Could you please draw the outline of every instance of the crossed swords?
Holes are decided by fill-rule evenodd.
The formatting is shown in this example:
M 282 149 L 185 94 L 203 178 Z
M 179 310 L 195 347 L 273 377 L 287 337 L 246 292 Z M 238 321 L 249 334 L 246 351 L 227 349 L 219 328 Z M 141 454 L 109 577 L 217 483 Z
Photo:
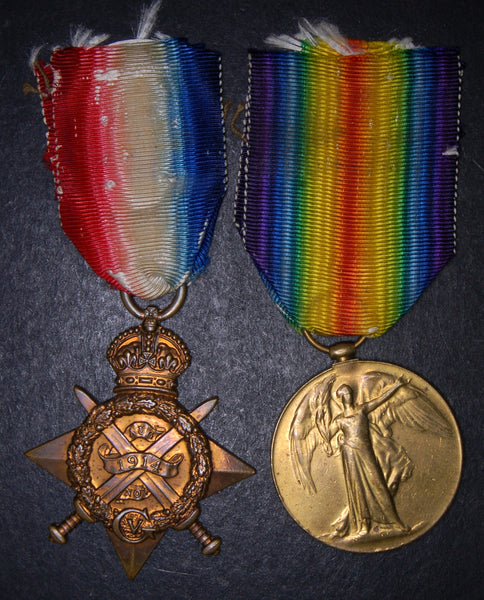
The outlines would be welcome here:
M 124 473 L 114 474 L 97 489 L 97 493 L 106 503 L 110 503 L 127 487 L 139 478 L 163 507 L 169 506 L 178 499 L 179 495 L 163 477 L 149 473 L 141 469 L 137 469 Z M 178 525 L 176 529 L 187 529 L 202 544 L 202 554 L 218 554 L 221 540 L 210 535 L 197 519 L 200 511 L 196 509 L 187 519 Z M 66 535 L 85 520 L 89 522 L 95 521 L 76 498 L 75 504 L 76 510 L 60 524 L 50 526 L 50 540 L 62 544 L 67 542 Z M 120 455 L 139 451 L 118 428 L 114 423 L 104 430 L 103 434 Z M 160 458 L 180 441 L 184 437 L 173 428 L 171 429 L 144 451 Z M 211 398 L 200 405 L 189 413 L 198 422 L 207 416 L 217 403 L 217 398 Z M 89 412 L 98 404 L 81 388 L 75 387 L 74 391 L 82 406 Z

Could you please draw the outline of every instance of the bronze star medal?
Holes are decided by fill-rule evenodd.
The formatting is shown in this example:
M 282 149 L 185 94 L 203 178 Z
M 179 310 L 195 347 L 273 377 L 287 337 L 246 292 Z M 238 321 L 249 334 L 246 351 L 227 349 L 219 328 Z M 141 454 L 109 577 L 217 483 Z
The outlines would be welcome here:
M 200 500 L 255 473 L 254 469 L 221 447 L 203 433 L 199 424 L 217 404 L 217 398 L 208 399 L 189 413 L 177 402 L 176 379 L 189 366 L 190 358 L 186 345 L 175 333 L 160 326 L 159 312 L 156 307 L 147 307 L 142 325 L 131 328 L 117 336 L 108 349 L 107 357 L 117 375 L 113 398 L 99 405 L 85 392 L 76 386 L 75 394 L 89 415 L 79 427 L 27 452 L 29 458 L 75 490 L 75 512 L 62 523 L 50 526 L 50 540 L 64 544 L 67 534 L 83 520 L 90 522 L 102 521 L 129 578 L 134 578 L 169 527 L 179 530 L 186 529 L 200 542 L 203 554 L 218 554 L 221 540 L 207 532 L 198 520 Z

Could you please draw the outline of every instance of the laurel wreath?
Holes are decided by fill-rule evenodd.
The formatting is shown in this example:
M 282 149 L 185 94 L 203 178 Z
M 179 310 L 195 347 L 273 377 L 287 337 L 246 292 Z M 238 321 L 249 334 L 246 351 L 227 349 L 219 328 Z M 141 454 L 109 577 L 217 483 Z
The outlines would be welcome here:
M 80 500 L 94 519 L 103 521 L 110 529 L 116 515 L 110 504 L 105 502 L 98 493 L 92 482 L 89 464 L 94 442 L 100 435 L 120 417 L 135 414 L 153 415 L 167 421 L 186 441 L 190 457 L 190 477 L 178 499 L 168 508 L 153 512 L 150 516 L 156 532 L 175 526 L 189 517 L 194 511 L 199 500 L 203 498 L 211 476 L 212 466 L 208 440 L 199 427 L 198 422 L 175 401 L 161 396 L 155 393 L 133 392 L 122 393 L 110 400 L 94 408 L 83 423 L 75 432 L 67 453 L 68 477 Z

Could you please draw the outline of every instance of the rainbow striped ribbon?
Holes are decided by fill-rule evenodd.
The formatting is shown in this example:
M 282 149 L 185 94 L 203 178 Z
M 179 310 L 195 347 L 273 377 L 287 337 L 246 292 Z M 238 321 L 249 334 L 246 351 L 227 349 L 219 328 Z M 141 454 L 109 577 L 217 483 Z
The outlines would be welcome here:
M 36 60 L 34 70 L 39 84 L 48 131 L 47 161 L 54 172 L 62 225 L 65 232 L 97 274 L 104 278 L 113 286 L 149 300 L 171 291 L 188 282 L 205 267 L 218 209 L 225 191 L 226 169 L 221 103 L 221 75 L 220 58 L 217 54 L 172 38 L 131 40 L 97 47 L 70 47 L 54 50 L 49 66 Z
M 278 307 L 294 327 L 323 335 L 381 335 L 408 310 L 454 252 L 458 129 L 461 66 L 456 48 L 402 48 L 396 43 L 347 41 L 352 52 L 344 56 L 320 39 L 301 41 L 299 51 L 253 51 L 250 56 L 250 86 L 235 212 L 235 220 L 245 245 Z

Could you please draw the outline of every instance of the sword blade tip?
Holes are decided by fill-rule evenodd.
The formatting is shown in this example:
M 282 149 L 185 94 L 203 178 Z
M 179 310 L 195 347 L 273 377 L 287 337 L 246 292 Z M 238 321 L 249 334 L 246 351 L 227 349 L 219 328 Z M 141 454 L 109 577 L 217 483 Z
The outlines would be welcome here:
M 198 421 L 200 421 L 206 417 L 214 408 L 218 402 L 218 397 L 213 397 L 208 399 L 203 402 L 192 411 L 191 410 L 191 415 Z
M 97 405 L 97 402 L 84 390 L 78 386 L 74 386 L 74 393 L 80 403 L 88 413 Z

